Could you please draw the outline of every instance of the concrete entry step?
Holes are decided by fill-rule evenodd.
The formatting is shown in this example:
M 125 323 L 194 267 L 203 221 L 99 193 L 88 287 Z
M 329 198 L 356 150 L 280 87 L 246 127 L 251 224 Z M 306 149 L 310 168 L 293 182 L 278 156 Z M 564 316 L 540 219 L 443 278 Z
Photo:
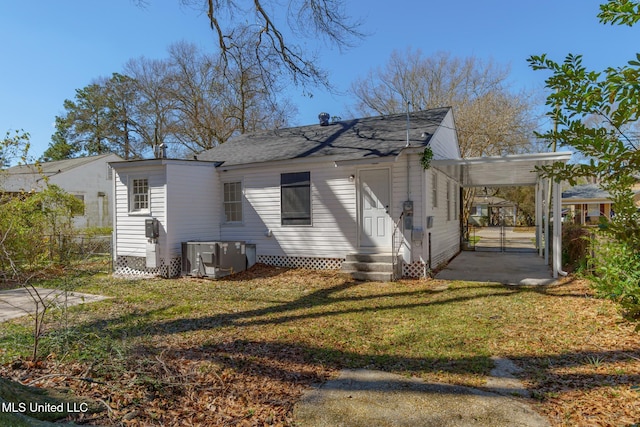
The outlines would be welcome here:
M 351 253 L 346 255 L 346 262 L 353 262 L 376 263 L 374 262 L 383 263 L 393 263 L 393 257 L 391 253 Z
M 343 263 L 342 267 L 342 271 L 348 274 L 353 278 L 357 280 L 370 281 L 390 281 L 394 279 L 394 267 L 393 256 L 389 253 L 353 253 L 347 254 L 346 259 Z M 395 265 L 396 271 L 398 271 L 401 260 L 397 257 Z

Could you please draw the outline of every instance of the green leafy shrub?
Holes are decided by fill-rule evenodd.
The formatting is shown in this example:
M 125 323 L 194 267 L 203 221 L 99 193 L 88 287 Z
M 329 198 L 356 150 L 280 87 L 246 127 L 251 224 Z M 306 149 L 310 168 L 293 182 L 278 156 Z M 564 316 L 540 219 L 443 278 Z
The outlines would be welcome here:
M 21 197 L 13 197 L 0 204 L 0 230 L 1 244 L 4 256 L 0 258 L 0 270 L 7 271 L 13 269 L 28 269 L 36 267 L 44 262 L 53 262 L 64 263 L 68 258 L 69 250 L 74 232 L 73 223 L 73 212 L 81 206 L 81 201 L 52 184 L 41 192 L 22 195 Z
M 588 257 L 593 269 L 593 275 L 592 280 L 595 288 L 599 295 L 617 301 L 622 305 L 624 318 L 636 322 L 640 321 L 640 254 L 624 242 L 617 241 L 613 239 L 600 238 L 593 240 L 593 253 Z M 640 323 L 636 329 L 640 331 Z

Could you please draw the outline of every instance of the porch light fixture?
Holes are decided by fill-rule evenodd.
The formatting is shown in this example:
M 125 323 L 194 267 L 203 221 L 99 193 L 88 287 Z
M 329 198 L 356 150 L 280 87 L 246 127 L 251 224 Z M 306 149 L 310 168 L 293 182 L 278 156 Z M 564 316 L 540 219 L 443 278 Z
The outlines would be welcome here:
M 355 178 L 355 175 L 352 174 L 348 177 L 349 181 L 350 182 L 354 182 Z

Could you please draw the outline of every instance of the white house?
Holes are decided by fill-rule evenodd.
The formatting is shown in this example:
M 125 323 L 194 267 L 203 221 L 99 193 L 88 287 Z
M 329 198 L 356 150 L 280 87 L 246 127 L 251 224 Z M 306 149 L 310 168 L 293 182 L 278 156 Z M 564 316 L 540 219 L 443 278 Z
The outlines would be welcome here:
M 99 227 L 112 227 L 112 208 L 113 204 L 111 200 L 113 187 L 112 178 L 112 171 L 109 163 L 123 159 L 115 154 L 103 154 L 101 155 L 91 156 L 41 163 L 15 166 L 2 171 L 0 175 L 0 192 L 7 193 L 18 193 L 42 190 L 48 184 L 54 184 L 83 201 L 85 210 L 74 217 L 74 224 L 76 228 Z
M 451 108 L 334 122 L 323 120 L 318 124 L 242 135 L 199 155 L 197 160 L 160 159 L 114 162 L 114 254 L 117 272 L 176 276 L 180 274 L 182 242 L 193 240 L 208 241 L 242 241 L 255 245 L 257 261 L 272 265 L 354 269 L 354 277 L 364 278 L 381 264 L 375 254 L 384 254 L 385 260 L 401 266 L 404 276 L 420 276 L 453 257 L 460 250 L 459 201 L 460 188 L 458 179 L 433 166 L 425 170 L 420 161 L 427 145 L 432 149 L 434 159 L 461 159 Z M 158 221 L 158 236 L 150 253 L 145 227 L 152 218 Z M 377 278 L 390 278 L 392 273 L 386 272 Z

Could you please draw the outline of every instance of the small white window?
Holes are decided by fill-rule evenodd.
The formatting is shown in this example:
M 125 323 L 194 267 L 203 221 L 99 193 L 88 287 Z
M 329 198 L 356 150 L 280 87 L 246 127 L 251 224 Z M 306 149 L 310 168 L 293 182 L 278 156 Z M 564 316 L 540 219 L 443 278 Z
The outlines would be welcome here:
M 147 178 L 140 178 L 136 179 L 133 179 L 130 191 L 131 196 L 130 203 L 130 212 L 144 212 L 149 210 L 149 187 Z
M 447 217 L 447 221 L 451 221 L 451 185 L 450 181 L 447 181 L 446 186 L 446 201 Z
M 434 171 L 432 174 L 432 204 L 433 208 L 437 208 L 438 204 L 438 184 L 437 173 Z
M 453 206 L 454 204 L 453 210 L 453 214 L 454 220 L 458 220 L 459 214 L 458 207 L 459 193 L 460 193 L 458 185 L 454 182 L 453 185 Z
M 239 223 L 243 221 L 242 202 L 242 186 L 241 182 L 229 182 L 223 184 L 223 202 L 224 206 L 225 222 L 230 223 Z

